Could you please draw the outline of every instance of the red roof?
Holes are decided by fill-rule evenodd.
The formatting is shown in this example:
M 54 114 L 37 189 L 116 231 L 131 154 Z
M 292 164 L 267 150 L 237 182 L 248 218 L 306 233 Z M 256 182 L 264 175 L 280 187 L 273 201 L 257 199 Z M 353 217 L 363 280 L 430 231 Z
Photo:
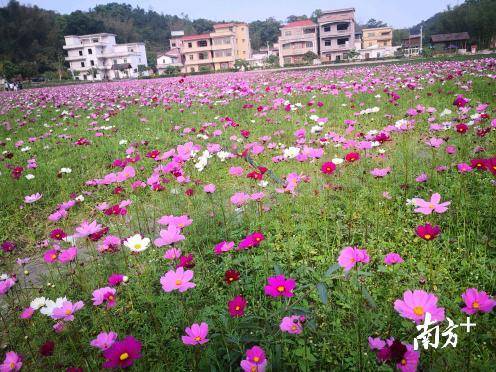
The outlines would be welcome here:
M 195 40 L 204 39 L 208 39 L 210 38 L 210 34 L 206 33 L 208 34 L 200 34 L 196 35 L 184 36 L 180 39 L 184 41 Z
M 316 26 L 316 25 L 312 20 L 308 19 L 306 20 L 301 20 L 289 23 L 283 26 L 282 28 L 290 28 L 308 26 Z

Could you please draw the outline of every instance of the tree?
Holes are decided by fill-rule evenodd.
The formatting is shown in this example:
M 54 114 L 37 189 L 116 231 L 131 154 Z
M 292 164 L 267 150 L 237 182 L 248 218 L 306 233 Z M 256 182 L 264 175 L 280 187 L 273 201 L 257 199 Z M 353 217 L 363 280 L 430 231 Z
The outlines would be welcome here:
M 143 76 L 143 72 L 147 71 L 148 69 L 149 68 L 145 65 L 143 64 L 139 64 L 141 65 L 138 65 L 138 72 L 140 77 Z
M 270 66 L 273 67 L 278 67 L 279 65 L 279 59 L 276 55 L 272 54 L 273 55 L 269 55 L 265 60 L 265 63 Z
M 287 23 L 290 23 L 295 22 L 301 20 L 305 20 L 309 18 L 305 15 L 295 16 L 297 15 L 291 15 L 287 17 Z
M 246 60 L 240 59 L 238 59 L 235 61 L 234 68 L 237 70 L 245 71 L 249 69 L 249 64 Z
M 363 28 L 374 28 L 385 27 L 389 26 L 384 22 L 380 20 L 377 20 L 373 18 L 370 18 L 363 26 Z
M 249 27 L 250 31 L 250 37 L 251 45 L 254 50 L 259 50 L 261 46 L 266 46 L 267 43 L 272 44 L 276 43 L 278 39 L 281 23 L 273 18 L 269 18 L 264 21 L 257 21 L 250 23 Z
M 409 30 L 407 29 L 394 29 L 393 32 L 393 39 L 392 41 L 393 45 L 397 46 L 398 45 L 402 45 L 402 40 L 408 38 L 410 34 Z
M 313 11 L 310 18 L 311 18 L 313 22 L 317 22 L 319 17 L 321 16 L 323 12 L 322 11 L 321 9 L 317 9 Z
M 307 51 L 303 56 L 303 60 L 309 64 L 313 62 L 313 60 L 318 58 L 317 54 L 311 51 Z
M 214 31 L 213 26 L 214 22 L 211 21 L 206 19 L 201 18 L 193 21 L 192 24 L 193 28 L 195 29 L 196 33 L 201 34 Z
M 6 61 L 2 63 L 2 71 L 0 71 L 0 75 L 3 75 L 7 80 L 11 80 L 11 79 L 19 74 L 19 68 L 15 64 L 10 61 Z
M 164 70 L 163 74 L 164 73 L 166 75 L 171 75 L 178 74 L 180 72 L 180 68 L 177 66 L 167 66 Z
M 346 53 L 346 55 L 347 59 L 352 60 L 352 61 L 356 59 L 359 55 L 360 57 L 360 53 L 354 49 L 353 49 Z

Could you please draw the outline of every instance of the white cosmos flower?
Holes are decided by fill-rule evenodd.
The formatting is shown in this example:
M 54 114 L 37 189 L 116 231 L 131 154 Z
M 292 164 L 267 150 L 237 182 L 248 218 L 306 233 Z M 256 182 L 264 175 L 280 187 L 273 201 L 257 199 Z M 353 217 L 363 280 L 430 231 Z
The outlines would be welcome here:
M 344 161 L 344 159 L 340 158 L 336 158 L 338 157 L 334 158 L 331 160 L 333 164 L 334 163 L 336 165 L 342 164 Z
M 25 175 L 25 177 L 27 180 L 31 180 L 35 178 L 36 177 L 32 174 L 29 174 Z
M 128 143 L 128 141 L 124 139 L 119 141 L 119 145 L 124 145 Z
M 28 146 L 25 147 L 21 148 L 22 153 L 23 152 L 26 152 L 30 150 L 32 148 Z
M 55 302 L 49 299 L 46 300 L 45 306 L 40 309 L 40 312 L 45 315 L 50 316 L 52 315 L 53 311 L 57 308 L 62 307 L 63 303 L 67 301 L 67 297 L 63 297 L 61 298 L 57 298 Z
M 129 237 L 124 243 L 125 246 L 129 248 L 132 252 L 141 252 L 147 249 L 150 243 L 150 239 L 148 238 L 142 238 L 141 235 L 137 234 L 136 235 Z
M 37 310 L 42 307 L 45 306 L 47 299 L 44 297 L 37 297 L 31 301 L 30 306 L 33 310 Z
M 283 153 L 284 157 L 289 158 L 289 159 L 294 158 L 300 153 L 301 149 L 296 147 L 290 147 L 286 149 L 285 149 Z
M 72 169 L 70 168 L 66 168 L 64 167 L 60 169 L 61 174 L 62 173 L 66 173 L 68 174 L 72 172 Z
M 264 180 L 261 181 L 257 184 L 261 187 L 265 187 L 264 188 L 268 185 L 268 182 Z
M 79 202 L 83 202 L 85 199 L 83 195 L 80 195 L 76 197 L 75 200 Z

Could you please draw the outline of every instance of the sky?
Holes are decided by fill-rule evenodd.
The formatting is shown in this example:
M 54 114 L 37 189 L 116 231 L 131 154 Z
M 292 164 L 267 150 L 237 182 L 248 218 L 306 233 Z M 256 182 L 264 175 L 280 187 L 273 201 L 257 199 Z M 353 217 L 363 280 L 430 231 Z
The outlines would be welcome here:
M 144 0 L 140 1 L 128 0 L 113 0 L 117 2 L 124 2 L 134 6 L 138 5 L 145 10 L 151 9 L 160 13 L 178 15 L 187 14 L 190 19 L 205 18 L 215 21 L 232 20 L 249 22 L 256 20 L 261 20 L 271 17 L 284 21 L 288 15 L 310 15 L 313 10 L 318 9 L 326 10 L 350 7 L 354 7 L 356 11 L 356 20 L 362 24 L 371 18 L 379 19 L 396 28 L 410 27 L 428 18 L 438 12 L 446 9 L 448 5 L 459 5 L 464 0 L 344 0 L 207 0 L 185 0 L 179 1 L 161 0 Z M 108 3 L 113 1 L 81 0 L 76 1 L 60 0 L 20 0 L 22 4 L 36 5 L 45 9 L 55 10 L 61 13 L 69 13 L 76 10 L 88 10 L 96 5 Z M 5 6 L 9 0 L 0 0 L 0 5 Z

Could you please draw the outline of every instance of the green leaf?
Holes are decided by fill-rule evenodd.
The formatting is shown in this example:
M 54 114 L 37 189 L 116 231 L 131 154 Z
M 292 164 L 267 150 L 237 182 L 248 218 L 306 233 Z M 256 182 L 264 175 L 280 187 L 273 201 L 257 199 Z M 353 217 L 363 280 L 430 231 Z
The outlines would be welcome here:
M 366 300 L 370 307 L 375 308 L 377 307 L 375 302 L 371 295 L 367 289 L 367 288 L 363 286 L 362 289 L 362 294 L 363 296 Z
M 337 263 L 329 267 L 325 273 L 326 276 L 330 276 L 340 268 L 339 264 Z
M 316 285 L 318 293 L 323 304 L 327 304 L 328 300 L 327 287 L 324 283 L 320 282 Z

